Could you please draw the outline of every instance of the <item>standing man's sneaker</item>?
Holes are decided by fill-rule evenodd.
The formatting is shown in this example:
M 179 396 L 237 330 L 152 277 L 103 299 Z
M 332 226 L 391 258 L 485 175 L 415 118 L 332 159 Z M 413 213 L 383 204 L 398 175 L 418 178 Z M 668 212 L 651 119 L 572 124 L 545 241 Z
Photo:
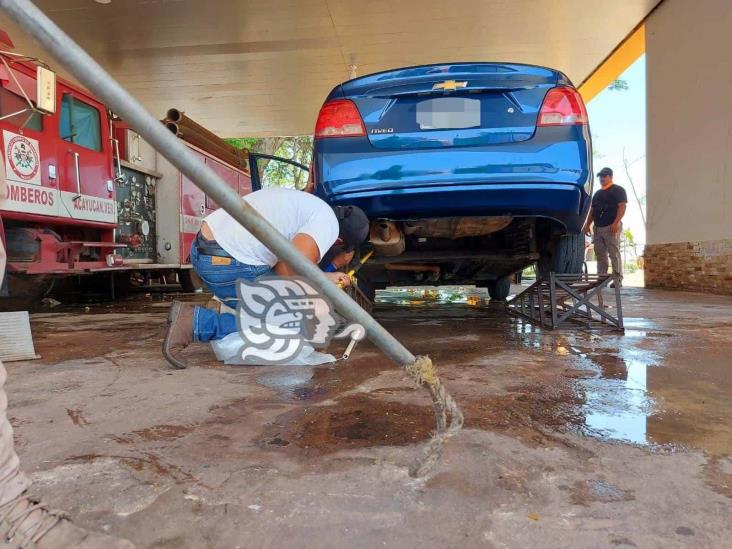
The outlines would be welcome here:
M 164 356 L 168 362 L 176 368 L 183 369 L 188 366 L 174 355 L 178 353 L 193 342 L 193 316 L 195 305 L 178 301 L 174 301 L 171 305 L 168 320 L 168 330 L 165 337 L 162 350 Z
M 50 509 L 40 502 L 23 494 L 0 507 L 0 548 L 27 549 L 64 549 L 68 548 L 85 549 L 135 549 L 135 545 L 126 540 L 86 530 L 73 524 L 64 512 Z

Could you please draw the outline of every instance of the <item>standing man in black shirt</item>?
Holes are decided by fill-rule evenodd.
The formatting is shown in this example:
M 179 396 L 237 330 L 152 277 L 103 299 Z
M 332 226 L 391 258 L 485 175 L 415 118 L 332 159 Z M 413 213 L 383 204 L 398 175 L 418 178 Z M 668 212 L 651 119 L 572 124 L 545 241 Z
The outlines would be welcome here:
M 619 275 L 621 282 L 623 276 L 620 249 L 620 238 L 622 230 L 622 219 L 626 211 L 627 203 L 627 195 L 625 190 L 620 186 L 613 183 L 613 170 L 605 166 L 597 175 L 602 187 L 593 197 L 589 216 L 583 230 L 584 234 L 591 235 L 591 226 L 594 220 L 593 244 L 597 260 L 597 266 L 598 274 L 603 275 L 608 273 L 608 256 L 612 265 L 613 273 Z

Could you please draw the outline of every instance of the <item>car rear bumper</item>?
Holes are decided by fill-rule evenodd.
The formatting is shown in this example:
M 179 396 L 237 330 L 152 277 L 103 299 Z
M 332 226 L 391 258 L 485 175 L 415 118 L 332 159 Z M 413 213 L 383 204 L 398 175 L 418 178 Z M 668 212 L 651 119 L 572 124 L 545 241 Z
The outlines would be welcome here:
M 404 219 L 444 217 L 449 216 L 501 216 L 549 218 L 562 224 L 569 233 L 580 233 L 589 207 L 589 198 L 582 187 L 574 184 L 562 184 L 512 183 L 508 184 L 433 185 L 386 192 L 379 190 L 348 192 L 330 195 L 324 198 L 333 205 L 355 205 L 361 208 L 372 218 Z

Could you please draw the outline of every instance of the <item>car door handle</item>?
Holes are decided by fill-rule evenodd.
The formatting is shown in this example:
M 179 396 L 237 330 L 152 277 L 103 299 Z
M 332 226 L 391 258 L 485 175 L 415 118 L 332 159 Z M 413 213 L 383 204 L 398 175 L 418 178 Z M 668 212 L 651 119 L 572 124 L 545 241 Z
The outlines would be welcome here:
M 76 181 L 77 193 L 73 200 L 74 201 L 78 200 L 81 196 L 80 182 L 80 178 L 79 153 L 75 151 L 72 151 L 74 158 L 74 162 L 76 174 Z

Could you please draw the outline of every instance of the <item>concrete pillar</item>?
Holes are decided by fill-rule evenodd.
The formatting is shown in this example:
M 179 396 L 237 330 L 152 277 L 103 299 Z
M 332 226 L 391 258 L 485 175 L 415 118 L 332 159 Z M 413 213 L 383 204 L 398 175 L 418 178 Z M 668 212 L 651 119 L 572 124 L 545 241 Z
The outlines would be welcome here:
M 732 0 L 666 0 L 649 17 L 646 24 L 647 96 L 647 245 L 645 254 L 646 286 L 732 294 L 732 60 Z

